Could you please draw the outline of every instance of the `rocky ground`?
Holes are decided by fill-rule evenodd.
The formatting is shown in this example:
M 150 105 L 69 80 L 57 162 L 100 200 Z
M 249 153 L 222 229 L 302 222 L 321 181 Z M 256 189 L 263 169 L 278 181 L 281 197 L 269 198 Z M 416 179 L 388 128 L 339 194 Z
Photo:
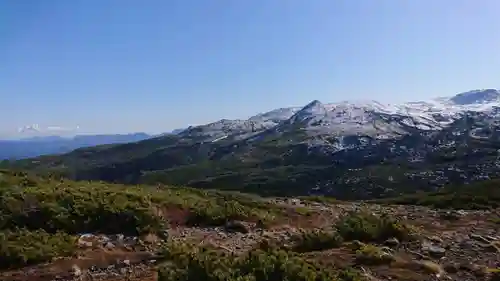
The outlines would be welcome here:
M 372 204 L 352 203 L 331 204 L 303 201 L 296 199 L 274 199 L 275 203 L 288 210 L 286 218 L 264 229 L 254 223 L 244 222 L 235 222 L 244 228 L 238 232 L 230 231 L 225 227 L 214 227 L 210 228 L 190 227 L 177 223 L 173 224 L 161 235 L 148 235 L 140 237 L 127 237 L 123 235 L 108 236 L 93 234 L 85 234 L 80 236 L 77 242 L 80 249 L 78 256 L 54 260 L 50 263 L 0 273 L 0 281 L 22 281 L 77 280 L 81 281 L 92 280 L 115 281 L 122 280 L 145 281 L 156 280 L 156 269 L 159 263 L 156 251 L 163 239 L 184 240 L 196 243 L 213 245 L 223 250 L 239 254 L 255 247 L 264 240 L 277 241 L 282 244 L 292 243 L 292 237 L 304 230 L 321 229 L 329 230 L 341 215 L 349 211 L 364 209 L 376 214 L 386 214 L 399 218 L 419 229 L 420 240 L 409 243 L 391 239 L 375 246 L 386 255 L 391 257 L 391 262 L 380 264 L 359 264 L 350 243 L 338 248 L 322 251 L 304 253 L 308 258 L 318 263 L 330 264 L 335 267 L 354 267 L 360 270 L 367 280 L 427 281 L 432 280 L 488 280 L 488 270 L 500 268 L 500 210 L 476 211 L 446 211 L 414 206 L 385 206 Z

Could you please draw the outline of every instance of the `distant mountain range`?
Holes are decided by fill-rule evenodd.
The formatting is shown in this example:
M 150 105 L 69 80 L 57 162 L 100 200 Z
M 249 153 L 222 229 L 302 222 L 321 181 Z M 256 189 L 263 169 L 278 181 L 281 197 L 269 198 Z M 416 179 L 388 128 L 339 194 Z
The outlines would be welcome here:
M 315 100 L 302 107 L 282 108 L 256 115 L 246 120 L 222 120 L 204 125 L 190 127 L 176 134 L 164 135 L 129 144 L 81 149 L 59 156 L 43 157 L 10 163 L 10 166 L 28 169 L 57 171 L 76 179 L 93 179 L 133 183 L 141 182 L 152 183 L 160 182 L 204 188 L 233 189 L 270 195 L 328 194 L 341 198 L 367 198 L 393 196 L 418 190 L 433 191 L 448 183 L 466 183 L 500 176 L 500 91 L 493 89 L 467 91 L 454 96 L 401 104 L 385 104 L 375 101 L 349 101 L 325 103 Z
M 150 138 L 150 135 L 143 133 L 132 133 L 134 134 L 98 135 L 79 135 L 69 138 L 57 136 L 37 137 L 33 137 L 17 140 L 0 140 L 0 159 L 20 159 L 38 156 L 48 154 L 57 154 L 66 153 L 78 148 L 96 146 L 106 144 L 116 144 L 134 142 L 144 140 Z
M 79 135 L 71 137 L 60 136 L 56 135 L 46 136 L 34 136 L 17 139 L 0 140 L 0 160 L 15 160 L 45 155 L 66 153 L 79 148 L 110 144 L 120 144 L 134 142 L 165 135 L 175 135 L 180 133 L 186 129 L 183 128 L 160 134 L 154 135 L 143 133 L 117 134 Z

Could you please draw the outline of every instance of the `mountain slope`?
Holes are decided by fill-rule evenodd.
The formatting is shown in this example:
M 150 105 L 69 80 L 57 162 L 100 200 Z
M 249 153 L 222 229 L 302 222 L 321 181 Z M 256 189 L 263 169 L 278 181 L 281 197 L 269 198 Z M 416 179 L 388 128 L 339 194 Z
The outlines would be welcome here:
M 426 102 L 415 102 L 398 105 L 386 105 L 373 101 L 324 104 L 316 100 L 301 108 L 279 109 L 243 120 L 223 120 L 205 125 L 189 128 L 176 135 L 169 135 L 128 144 L 80 149 L 61 156 L 48 156 L 11 163 L 7 166 L 62 173 L 76 179 L 95 179 L 131 183 L 145 182 L 150 183 L 160 182 L 205 188 L 236 189 L 268 195 L 293 195 L 326 194 L 345 199 L 364 199 L 394 196 L 418 190 L 433 191 L 448 183 L 467 183 L 498 176 L 500 163 L 498 159 L 500 123 L 499 107 L 500 93 L 494 89 L 464 93 L 450 98 L 441 98 Z

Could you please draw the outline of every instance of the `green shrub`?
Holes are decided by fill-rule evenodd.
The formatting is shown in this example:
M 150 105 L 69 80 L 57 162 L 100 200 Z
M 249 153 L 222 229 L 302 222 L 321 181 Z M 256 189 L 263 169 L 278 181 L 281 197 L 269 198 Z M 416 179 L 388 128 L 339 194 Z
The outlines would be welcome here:
M 159 270 L 159 281 L 172 281 L 176 280 L 191 281 L 199 280 L 210 281 L 230 281 L 234 280 L 243 281 L 243 280 L 276 281 L 286 280 L 293 281 L 324 281 L 329 280 L 356 281 L 361 280 L 358 274 L 353 271 L 335 271 L 330 268 L 320 268 L 296 254 L 282 250 L 271 250 L 267 251 L 256 249 L 240 257 L 205 248 L 195 248 L 181 244 L 170 244 L 164 249 L 163 256 L 166 261 L 165 266 Z
M 280 209 L 258 198 L 235 193 L 226 194 L 221 192 L 206 191 L 189 188 L 174 188 L 161 186 L 157 188 L 146 186 L 129 186 L 96 182 L 77 182 L 29 176 L 25 173 L 16 172 L 0 171 L 0 230 L 5 229 L 25 228 L 31 230 L 42 229 L 51 233 L 62 231 L 72 234 L 76 233 L 95 232 L 110 234 L 120 233 L 130 235 L 154 232 L 165 227 L 167 213 L 162 212 L 170 208 L 188 210 L 187 223 L 195 225 L 222 225 L 231 220 L 247 220 L 260 221 L 264 224 L 271 221 L 282 213 Z
M 311 216 L 315 213 L 313 211 L 305 207 L 297 207 L 293 210 L 298 214 L 304 216 Z
M 214 225 L 212 226 L 224 225 L 227 221 L 231 220 L 235 220 L 244 219 L 250 216 L 249 210 L 237 202 L 226 202 L 220 205 L 210 202 L 203 207 L 201 206 L 198 208 L 193 208 L 189 217 L 187 223 L 191 225 Z
M 351 212 L 343 216 L 336 224 L 337 231 L 344 240 L 349 241 L 358 240 L 364 242 L 382 242 L 390 238 L 396 238 L 401 241 L 403 241 L 411 239 L 414 232 L 411 227 L 395 219 L 393 219 L 385 215 L 379 216 L 366 212 L 362 211 L 360 212 Z
M 154 231 L 160 229 L 163 221 L 157 215 L 153 213 L 153 209 L 146 197 L 141 197 L 129 191 L 112 189 L 102 185 L 100 189 L 84 185 L 80 187 L 56 185 L 40 185 L 35 187 L 27 187 L 22 189 L 6 188 L 0 190 L 0 229 L 12 229 L 17 227 L 31 229 L 42 229 L 48 232 L 64 231 L 68 233 L 83 233 L 90 232 L 135 234 Z
M 387 264 L 393 261 L 394 257 L 390 254 L 383 251 L 375 245 L 366 244 L 356 251 L 356 262 L 360 264 L 373 265 Z
M 50 234 L 42 230 L 32 231 L 21 229 L 22 230 L 0 232 L 0 268 L 7 268 L 20 267 L 32 264 L 49 261 L 56 257 L 74 255 L 76 245 L 74 237 L 61 233 Z
M 203 226 L 220 226 L 225 224 L 229 221 L 238 220 L 247 220 L 260 221 L 264 225 L 275 219 L 275 214 L 278 210 L 274 210 L 269 206 L 260 206 L 256 204 L 246 204 L 236 201 L 222 201 L 218 199 L 216 200 L 206 202 L 190 208 L 190 213 L 187 222 L 188 225 Z
M 318 251 L 330 249 L 339 247 L 342 243 L 342 238 L 336 232 L 316 231 L 308 231 L 310 232 L 305 232 L 295 238 L 295 244 L 292 249 L 297 252 L 305 252 Z

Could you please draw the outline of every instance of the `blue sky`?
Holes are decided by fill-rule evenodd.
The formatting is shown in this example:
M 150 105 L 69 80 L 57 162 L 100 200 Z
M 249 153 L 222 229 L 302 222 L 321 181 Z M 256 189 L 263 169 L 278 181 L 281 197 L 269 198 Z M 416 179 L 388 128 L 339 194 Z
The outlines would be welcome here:
M 329 102 L 350 99 L 375 99 L 385 102 L 397 102 L 443 96 L 478 88 L 495 88 L 499 87 L 500 37 L 498 15 L 500 0 L 409 0 L 405 1 L 383 0 L 251 0 L 146 0 L 26 0 L 0 2 L 0 136 L 14 135 L 18 127 L 36 123 L 41 127 L 49 126 L 71 128 L 79 125 L 81 132 L 100 133 L 115 133 L 136 131 L 161 132 L 193 124 L 200 124 L 224 118 L 245 118 L 257 113 L 280 107 L 303 105 L 314 99 Z

